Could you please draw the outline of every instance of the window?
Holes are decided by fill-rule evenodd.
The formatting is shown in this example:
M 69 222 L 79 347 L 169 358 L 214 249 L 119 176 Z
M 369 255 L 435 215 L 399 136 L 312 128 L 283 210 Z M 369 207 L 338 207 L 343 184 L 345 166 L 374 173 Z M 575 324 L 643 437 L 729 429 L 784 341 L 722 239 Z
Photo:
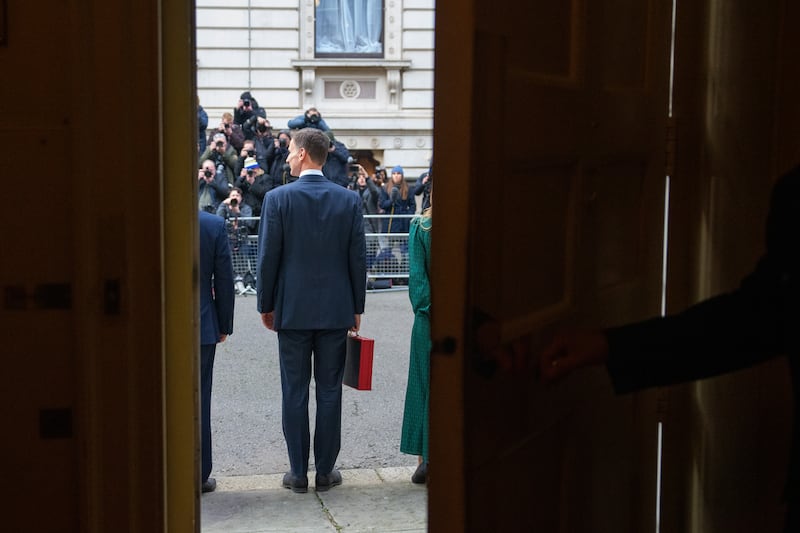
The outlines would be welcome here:
M 383 0 L 315 0 L 315 57 L 383 57 Z

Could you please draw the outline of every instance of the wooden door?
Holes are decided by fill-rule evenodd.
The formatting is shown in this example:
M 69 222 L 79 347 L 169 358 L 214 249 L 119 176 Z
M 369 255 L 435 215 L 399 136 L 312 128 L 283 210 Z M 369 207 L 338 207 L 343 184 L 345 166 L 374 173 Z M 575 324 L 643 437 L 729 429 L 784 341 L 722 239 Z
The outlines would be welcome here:
M 583 371 L 553 388 L 537 383 L 530 355 L 558 324 L 615 324 L 659 313 L 660 304 L 671 3 L 663 1 L 518 0 L 507 2 L 437 2 L 437 56 L 436 69 L 433 336 L 430 531 L 542 531 L 641 532 L 655 529 L 656 449 L 656 404 L 654 394 L 615 397 L 603 369 Z M 493 345 L 521 348 L 519 357 L 488 353 Z
M 674 109 L 678 147 L 671 194 L 668 293 L 668 311 L 675 312 L 698 300 L 736 288 L 764 251 L 764 229 L 771 186 L 777 175 L 798 163 L 800 101 L 796 97 L 800 74 L 796 66 L 798 34 L 794 29 L 800 19 L 800 8 L 795 1 L 778 0 L 755 4 L 744 0 L 721 2 L 677 2 Z M 791 389 L 786 359 L 778 359 L 752 369 L 668 390 L 664 413 L 664 457 L 662 532 L 775 532 L 783 530 L 782 494 L 790 443 Z

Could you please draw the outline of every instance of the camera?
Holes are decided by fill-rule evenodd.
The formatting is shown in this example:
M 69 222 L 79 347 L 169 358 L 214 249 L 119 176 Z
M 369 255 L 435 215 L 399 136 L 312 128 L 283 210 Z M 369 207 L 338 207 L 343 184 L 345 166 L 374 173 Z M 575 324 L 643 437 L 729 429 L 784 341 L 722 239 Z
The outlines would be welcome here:
M 279 137 L 279 146 L 282 148 L 286 148 L 287 146 L 287 141 L 285 138 L 281 137 L 280 139 Z
M 247 156 L 252 157 L 254 156 L 255 152 L 254 150 L 246 150 Z
M 243 106 L 245 107 L 249 107 L 251 105 L 251 101 L 249 99 L 245 99 L 244 101 L 243 99 Z
M 223 141 L 216 141 L 216 147 L 218 148 L 222 148 L 224 145 Z
M 208 178 L 212 177 L 212 173 L 209 169 L 205 169 L 204 172 L 203 171 L 205 177 Z
M 360 171 L 360 166 L 357 164 L 350 164 L 349 167 L 349 172 L 353 173 L 354 174 L 358 174 Z
M 249 176 L 253 176 L 255 173 L 253 169 L 248 169 L 246 172 L 247 175 Z
M 238 203 L 238 199 L 234 198 L 230 201 L 231 208 L 232 207 L 237 207 L 239 202 Z
M 266 132 L 269 128 L 266 124 L 260 123 L 257 126 L 257 130 L 262 133 Z
M 308 122 L 312 124 L 317 124 L 321 121 L 321 116 L 317 114 L 309 114 L 308 117 Z

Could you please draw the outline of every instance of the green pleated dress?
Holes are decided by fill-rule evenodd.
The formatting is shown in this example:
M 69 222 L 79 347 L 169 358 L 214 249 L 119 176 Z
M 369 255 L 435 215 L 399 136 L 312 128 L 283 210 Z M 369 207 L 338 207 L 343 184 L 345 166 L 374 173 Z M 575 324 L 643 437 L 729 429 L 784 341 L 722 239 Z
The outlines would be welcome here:
M 400 447 L 401 452 L 421 456 L 428 461 L 430 368 L 430 354 L 431 348 L 430 321 L 431 292 L 429 279 L 430 265 L 431 217 L 422 216 L 411 220 L 409 232 L 409 296 L 414 314 L 410 346 L 410 359 Z

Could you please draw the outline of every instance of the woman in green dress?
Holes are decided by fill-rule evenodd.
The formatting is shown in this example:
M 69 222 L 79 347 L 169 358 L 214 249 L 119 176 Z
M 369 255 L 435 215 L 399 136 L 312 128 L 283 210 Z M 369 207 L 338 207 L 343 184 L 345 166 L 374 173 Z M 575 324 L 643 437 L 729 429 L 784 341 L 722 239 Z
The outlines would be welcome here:
M 419 217 L 412 219 L 409 230 L 409 288 L 408 292 L 414 314 L 410 347 L 410 359 L 400 447 L 401 452 L 419 456 L 419 465 L 412 477 L 413 483 L 425 483 L 427 478 L 429 422 L 430 358 L 431 345 L 430 330 L 430 311 L 431 301 L 430 278 L 430 251 L 432 220 L 432 206 Z

